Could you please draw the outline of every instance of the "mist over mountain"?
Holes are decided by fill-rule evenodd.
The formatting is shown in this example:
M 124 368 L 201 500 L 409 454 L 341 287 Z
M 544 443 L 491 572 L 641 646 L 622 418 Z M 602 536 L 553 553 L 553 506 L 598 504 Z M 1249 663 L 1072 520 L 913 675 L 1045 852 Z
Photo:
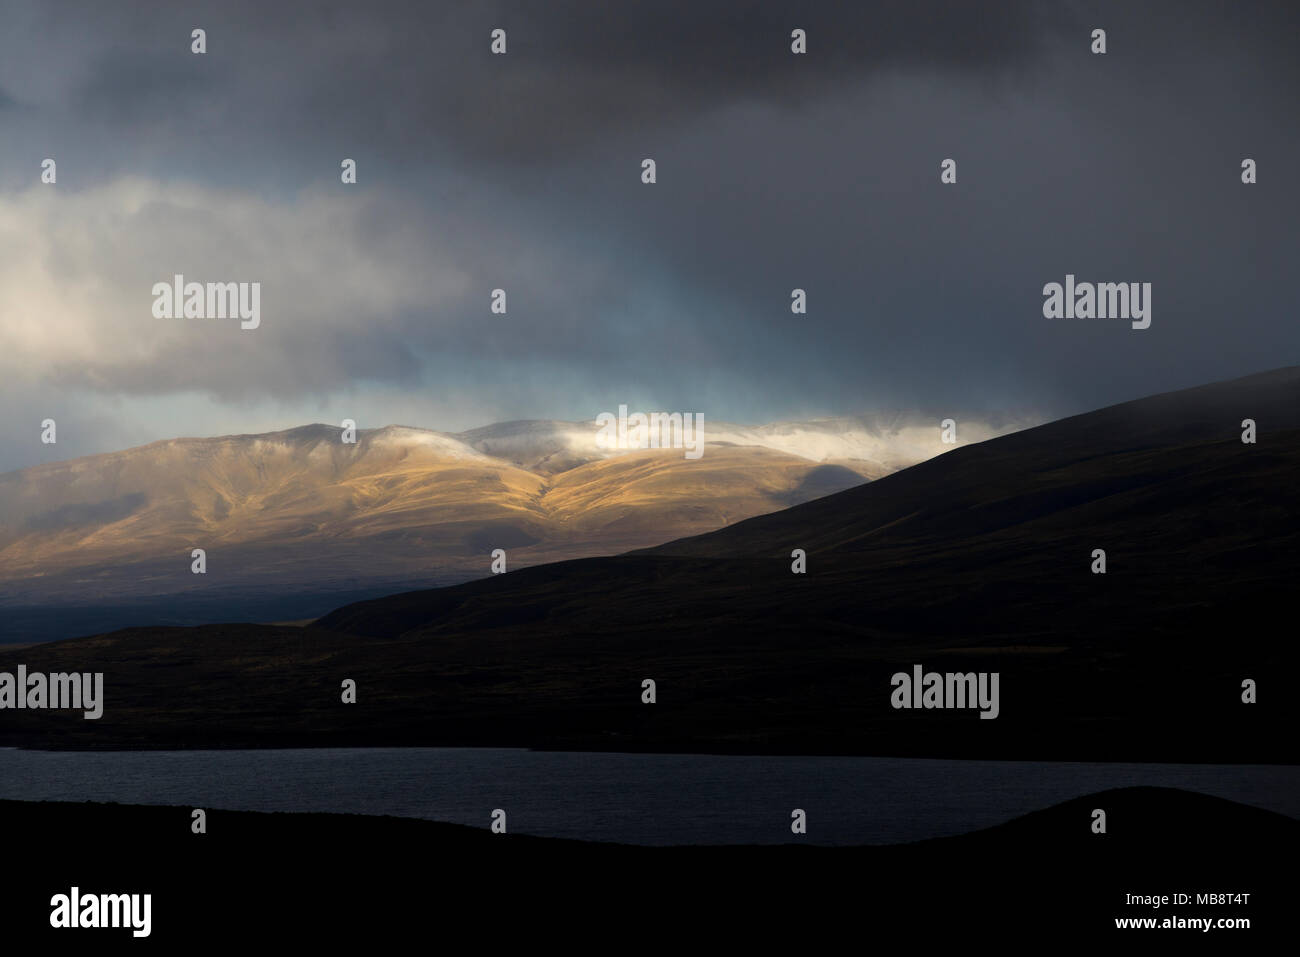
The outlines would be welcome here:
M 952 448 L 941 443 L 937 417 L 893 415 L 827 419 L 750 427 L 704 421 L 702 457 L 687 459 L 681 449 L 602 448 L 595 424 L 539 420 L 506 422 L 457 434 L 400 426 L 358 431 L 355 444 L 343 443 L 341 428 L 317 424 L 268 434 L 173 439 L 119 452 L 42 465 L 0 475 L 0 599 L 7 607 L 56 605 L 92 607 L 172 595 L 176 624 L 247 617 L 277 620 L 318 614 L 360 595 L 464 580 L 489 574 L 492 549 L 505 548 L 510 569 L 561 559 L 622 552 L 708 531 L 872 480 Z M 44 626 L 16 611 L 9 618 L 3 638 L 45 637 Z M 976 441 L 1012 427 L 1010 423 L 961 422 L 959 440 Z M 191 550 L 205 550 L 207 573 L 191 574 Z M 66 626 L 75 634 L 105 626 L 90 619 Z

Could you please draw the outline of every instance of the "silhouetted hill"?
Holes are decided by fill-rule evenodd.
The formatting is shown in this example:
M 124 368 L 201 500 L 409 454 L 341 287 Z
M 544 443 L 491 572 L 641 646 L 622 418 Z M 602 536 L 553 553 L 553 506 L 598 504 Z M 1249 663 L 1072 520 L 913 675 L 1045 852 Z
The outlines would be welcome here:
M 31 668 L 105 670 L 110 704 L 98 723 L 27 711 L 10 713 L 0 740 L 78 747 L 249 744 L 501 744 L 572 748 L 849 753 L 1216 761 L 1295 761 L 1295 704 L 1288 679 L 1298 659 L 1289 640 L 1300 524 L 1295 478 L 1300 472 L 1300 369 L 1289 369 L 1116 406 L 951 452 L 874 483 L 648 552 L 535 567 L 450 587 L 346 605 L 303 630 L 231 625 L 188 630 L 142 629 L 0 655 L 0 668 L 23 659 Z M 974 710 L 893 709 L 891 675 L 924 671 L 999 673 L 1000 715 L 983 721 Z M 340 704 L 340 682 L 357 681 L 358 705 Z M 807 574 L 791 574 L 793 549 L 807 550 Z M 1241 443 L 1241 421 L 1258 423 L 1258 444 Z M 657 681 L 657 704 L 642 704 L 642 680 Z M 1258 704 L 1241 702 L 1245 679 L 1258 682 Z M 1107 574 L 1089 571 L 1098 548 L 1106 550 Z
M 1144 536 L 1128 531 L 1164 524 L 1162 539 L 1171 543 L 1224 537 L 1227 516 L 1250 519 L 1241 532 L 1256 530 L 1295 534 L 1297 493 L 1285 484 L 1273 489 L 1268 486 L 1293 460 L 1300 421 L 1300 367 L 1290 367 L 1226 382 L 1139 399 L 956 449 L 880 480 L 723 529 L 644 550 L 651 554 L 729 558 L 781 554 L 788 542 L 810 550 L 852 553 L 926 540 L 947 544 L 1043 525 L 1088 536 L 1104 531 L 1139 541 Z M 1261 517 L 1237 516 L 1243 495 L 1260 492 Z M 1241 443 L 1242 419 L 1255 420 L 1260 438 L 1255 446 Z M 1199 519 L 1197 526 L 1187 529 L 1169 521 L 1177 512 Z M 1267 549 L 1275 545 L 1270 534 L 1253 544 Z
M 207 834 L 191 834 L 191 808 L 0 802 L 0 825 L 19 868 L 6 868 L 0 880 L 0 913 L 7 944 L 30 941 L 166 947 L 201 942 L 287 942 L 298 946 L 416 934 L 474 934 L 491 946 L 530 944 L 548 927 L 585 951 L 593 942 L 627 939 L 638 952 L 688 938 L 695 946 L 790 943 L 888 935 L 896 937 L 1058 941 L 1084 938 L 1188 941 L 1207 932 L 1115 928 L 1116 917 L 1249 918 L 1250 929 L 1210 929 L 1208 936 L 1256 947 L 1281 937 L 1291 917 L 1290 872 L 1300 848 L 1300 821 L 1183 790 L 1137 788 L 1109 791 L 1073 800 L 982 832 L 906 845 L 844 848 L 786 845 L 650 848 L 544 839 L 409 819 L 310 814 L 267 814 L 207 809 Z M 151 893 L 152 933 L 136 941 L 127 930 L 50 930 L 50 898 L 75 886 L 88 893 Z M 1189 893 L 1191 904 L 1155 908 L 1129 903 L 1126 895 Z M 1196 894 L 1251 895 L 1229 903 L 1196 905 Z M 1107 833 L 1091 832 L 1094 808 L 1106 810 Z
M 358 431 L 355 443 L 343 443 L 340 428 L 317 424 L 273 433 L 167 440 L 123 451 L 44 464 L 0 476 L 0 643 L 70 638 L 123 626 L 204 624 L 224 620 L 283 621 L 319 616 L 346 601 L 464 581 L 488 575 L 494 548 L 508 549 L 510 569 L 574 558 L 613 554 L 704 531 L 862 483 L 944 451 L 934 417 L 911 414 L 845 417 L 751 427 L 707 422 L 700 457 L 687 459 L 680 448 L 604 447 L 596 422 L 516 421 L 455 434 L 398 426 Z M 966 422 L 966 441 L 1007 432 L 1012 422 Z M 208 552 L 207 574 L 191 574 L 193 548 Z

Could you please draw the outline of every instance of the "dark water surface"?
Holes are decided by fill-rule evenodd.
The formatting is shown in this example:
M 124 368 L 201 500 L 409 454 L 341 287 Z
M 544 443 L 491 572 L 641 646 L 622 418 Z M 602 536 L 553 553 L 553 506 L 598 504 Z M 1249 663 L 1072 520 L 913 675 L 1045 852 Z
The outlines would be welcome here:
M 182 805 L 212 809 L 331 812 L 405 816 L 487 827 L 494 807 L 506 810 L 509 832 L 592 840 L 647 844 L 777 843 L 796 839 L 789 830 L 791 809 L 804 808 L 808 818 L 807 842 L 844 845 L 894 843 L 968 832 L 1087 793 L 1116 787 L 1150 785 L 1193 790 L 1300 817 L 1300 766 L 1200 765 L 936 760 L 927 759 L 540 752 L 512 749 L 350 748 L 320 749 L 115 752 L 54 752 L 0 749 L 0 799 L 82 801 Z

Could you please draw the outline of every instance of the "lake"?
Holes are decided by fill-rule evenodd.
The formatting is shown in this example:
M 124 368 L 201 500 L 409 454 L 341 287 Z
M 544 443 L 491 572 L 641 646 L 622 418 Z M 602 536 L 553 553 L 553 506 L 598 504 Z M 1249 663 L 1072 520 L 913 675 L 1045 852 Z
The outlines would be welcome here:
M 412 817 L 487 827 L 493 808 L 505 808 L 510 833 L 655 845 L 777 843 L 796 839 L 789 829 L 791 809 L 807 811 L 808 833 L 801 841 L 832 845 L 895 843 L 965 833 L 1101 789 L 1139 785 L 1175 787 L 1211 794 L 1300 818 L 1300 766 L 1205 765 L 933 760 L 929 759 L 545 752 L 516 749 L 348 748 L 324 749 L 113 752 L 58 752 L 0 749 L 0 799 L 82 801 L 177 805 L 214 809 L 350 813 Z

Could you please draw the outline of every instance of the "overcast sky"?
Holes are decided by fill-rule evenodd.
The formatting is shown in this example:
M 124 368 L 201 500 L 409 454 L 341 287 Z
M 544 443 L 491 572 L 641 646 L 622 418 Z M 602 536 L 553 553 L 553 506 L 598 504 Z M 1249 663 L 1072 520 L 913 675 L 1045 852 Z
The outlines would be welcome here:
M 177 436 L 255 432 L 351 417 L 363 428 L 398 423 L 453 431 L 513 418 L 589 419 L 620 404 L 742 422 L 880 410 L 1064 415 L 1152 393 L 1300 362 L 1296 269 L 1300 6 L 1292 3 L 714 2 L 703 0 L 478 3 L 57 3 L 6 0 L 0 51 L 0 470 Z M 1137 332 L 1127 322 L 1044 319 L 1042 287 L 1070 273 L 1082 280 L 1152 283 L 1152 327 Z M 151 286 L 178 273 L 193 281 L 261 281 L 261 328 L 245 331 L 232 321 L 155 319 Z M 39 445 L 41 419 L 57 419 L 58 446 Z M 489 313 L 490 291 L 501 286 L 509 296 L 506 316 Z M 807 289 L 808 315 L 790 313 L 792 288 Z M 808 31 L 808 54 L 789 52 L 794 27 Z M 507 30 L 508 54 L 491 55 L 490 32 Z M 340 183 L 342 159 L 358 161 L 358 184 Z M 1258 161 L 1258 184 L 1241 184 L 1244 157 Z M 957 160 L 957 184 L 940 183 L 941 160 Z M 1107 54 L 1090 53 L 1092 29 L 1107 30 Z M 208 53 L 190 53 L 193 28 L 206 29 Z M 656 159 L 658 183 L 641 183 L 642 158 Z M 57 184 L 39 182 L 44 158 L 57 160 Z

